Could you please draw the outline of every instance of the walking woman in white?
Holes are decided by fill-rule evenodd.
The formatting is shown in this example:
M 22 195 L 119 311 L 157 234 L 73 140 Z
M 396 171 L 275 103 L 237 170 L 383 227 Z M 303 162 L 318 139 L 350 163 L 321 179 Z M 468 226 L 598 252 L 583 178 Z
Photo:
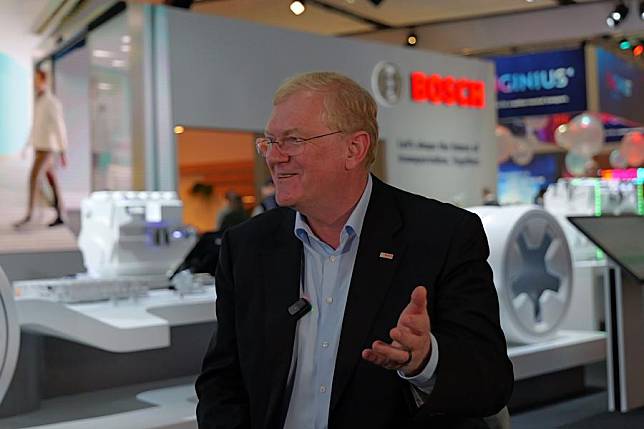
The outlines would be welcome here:
M 55 158 L 59 156 L 61 165 L 65 168 L 66 164 L 67 135 L 61 103 L 49 90 L 47 84 L 48 75 L 43 70 L 36 70 L 34 78 L 34 86 L 37 96 L 34 107 L 33 121 L 30 136 L 25 147 L 31 146 L 36 150 L 29 180 L 29 196 L 26 216 L 13 226 L 18 228 L 28 223 L 31 219 L 35 201 L 36 188 L 40 174 L 44 171 L 52 189 L 56 214 L 56 219 L 48 225 L 52 227 L 63 223 L 61 195 L 57 180 L 54 172 Z

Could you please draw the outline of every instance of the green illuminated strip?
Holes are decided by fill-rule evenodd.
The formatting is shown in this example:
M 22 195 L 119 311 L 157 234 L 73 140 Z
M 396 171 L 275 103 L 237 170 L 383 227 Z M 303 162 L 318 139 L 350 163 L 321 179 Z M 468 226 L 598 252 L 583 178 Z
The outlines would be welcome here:
M 601 216 L 602 212 L 601 201 L 601 188 L 600 183 L 598 180 L 595 184 L 595 216 Z
M 637 185 L 637 211 L 639 215 L 643 215 L 644 217 L 644 181 L 640 181 Z
M 596 260 L 598 260 L 599 261 L 604 259 L 604 255 L 603 251 L 598 248 L 596 250 Z

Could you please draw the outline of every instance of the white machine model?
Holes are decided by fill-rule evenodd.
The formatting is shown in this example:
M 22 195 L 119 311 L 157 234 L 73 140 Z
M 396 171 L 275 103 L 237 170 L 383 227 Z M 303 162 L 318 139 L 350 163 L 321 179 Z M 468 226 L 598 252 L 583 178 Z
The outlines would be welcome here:
M 104 278 L 122 276 L 163 275 L 174 265 L 178 264 L 194 244 L 194 235 L 183 226 L 183 205 L 174 192 L 94 192 L 91 196 L 83 201 L 81 207 L 82 225 L 79 237 L 79 246 L 82 251 L 85 265 L 90 276 Z
M 0 266 L 0 402 L 1 404 L 11 382 L 16 365 L 19 351 L 20 337 L 20 328 L 17 316 L 14 300 L 14 292 L 2 268 Z
M 571 255 L 565 235 L 555 218 L 544 210 L 536 206 L 522 205 L 520 206 L 494 207 L 490 206 L 467 208 L 480 217 L 488 238 L 490 249 L 489 262 L 492 268 L 500 305 L 501 325 L 509 342 L 517 344 L 534 343 L 548 339 L 554 336 L 570 305 L 573 272 Z
M 640 199 L 641 190 L 635 180 L 608 180 L 596 178 L 579 178 L 575 179 L 560 179 L 555 183 L 550 185 L 544 195 L 544 208 L 558 220 L 565 233 L 573 252 L 574 260 L 579 261 L 596 260 L 599 254 L 597 248 L 566 219 L 567 216 L 599 216 L 604 214 L 615 215 L 637 213 L 643 203 Z
M 104 300 L 105 299 L 135 297 L 143 294 L 149 289 L 170 286 L 166 274 L 179 264 L 195 243 L 195 232 L 183 226 L 183 206 L 175 192 L 95 192 L 81 203 L 81 231 L 78 240 L 87 272 L 68 278 L 31 280 L 15 282 L 14 286 L 19 296 L 45 298 L 68 303 Z

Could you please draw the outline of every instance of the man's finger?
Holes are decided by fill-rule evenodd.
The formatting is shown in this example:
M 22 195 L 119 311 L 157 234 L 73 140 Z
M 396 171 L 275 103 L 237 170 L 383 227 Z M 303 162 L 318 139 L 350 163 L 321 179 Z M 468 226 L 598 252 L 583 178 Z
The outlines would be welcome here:
M 429 317 L 426 312 L 423 314 L 405 314 L 401 315 L 397 327 L 403 327 L 409 330 L 413 333 L 419 335 L 425 335 L 429 333 Z
M 423 286 L 418 286 L 412 291 L 410 303 L 414 310 L 421 311 L 426 311 L 427 307 L 427 289 Z
M 375 365 L 380 366 L 386 369 L 392 369 L 401 365 L 401 363 L 395 362 L 391 360 L 387 357 L 377 352 L 372 349 L 365 349 L 362 353 L 362 357 L 366 360 Z
M 409 352 L 380 341 L 373 342 L 372 349 L 373 351 L 391 361 L 396 364 L 403 364 L 408 361 L 409 356 Z
M 362 358 L 370 362 L 387 369 L 397 369 L 407 362 L 409 358 L 409 352 L 380 341 L 375 341 L 372 345 L 372 349 L 364 349 L 362 352 Z
M 400 344 L 399 348 L 406 350 L 416 350 L 420 348 L 428 335 L 429 334 L 417 334 L 408 329 L 401 327 L 395 327 L 390 332 L 390 336 L 394 341 L 396 343 Z
M 410 299 L 410 301 L 404 309 L 400 316 L 411 314 L 423 314 L 427 312 L 427 300 L 426 296 L 427 294 L 426 290 L 424 286 L 417 286 L 412 292 Z

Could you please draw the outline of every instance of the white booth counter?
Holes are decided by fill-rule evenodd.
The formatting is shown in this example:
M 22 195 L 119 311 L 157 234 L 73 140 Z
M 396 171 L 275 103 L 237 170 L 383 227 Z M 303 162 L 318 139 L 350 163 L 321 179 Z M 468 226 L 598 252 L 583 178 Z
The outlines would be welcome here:
M 214 286 L 209 286 L 200 291 L 184 295 L 172 290 L 150 290 L 143 296 L 116 300 L 69 304 L 43 298 L 18 297 L 16 301 L 19 323 L 22 328 L 31 332 L 54 336 L 112 352 L 131 352 L 166 347 L 170 346 L 170 327 L 214 321 L 215 317 L 214 305 L 215 299 Z M 21 282 L 16 282 L 18 289 Z

